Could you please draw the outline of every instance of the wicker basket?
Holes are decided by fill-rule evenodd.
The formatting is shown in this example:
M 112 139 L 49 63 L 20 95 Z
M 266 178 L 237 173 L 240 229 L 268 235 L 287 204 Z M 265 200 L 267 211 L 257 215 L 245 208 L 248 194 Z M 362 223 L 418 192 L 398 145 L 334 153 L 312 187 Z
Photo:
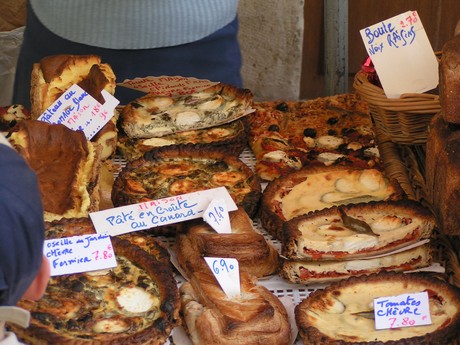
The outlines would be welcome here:
M 361 71 L 355 75 L 353 86 L 356 91 L 361 98 L 368 103 L 370 114 L 377 127 L 385 134 L 389 136 L 391 141 L 398 144 L 409 145 L 415 145 L 424 144 L 427 139 L 428 124 L 433 116 L 440 111 L 440 102 L 439 95 L 424 93 L 410 93 L 404 94 L 399 98 L 387 98 L 383 89 L 369 82 L 365 73 Z

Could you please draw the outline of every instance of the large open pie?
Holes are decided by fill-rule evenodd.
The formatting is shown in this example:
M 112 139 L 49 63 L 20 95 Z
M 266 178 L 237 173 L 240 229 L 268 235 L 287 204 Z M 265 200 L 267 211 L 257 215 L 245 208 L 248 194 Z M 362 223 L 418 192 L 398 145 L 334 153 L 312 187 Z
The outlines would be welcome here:
M 28 344 L 164 344 L 174 327 L 181 323 L 179 315 L 180 302 L 177 285 L 173 275 L 167 252 L 153 237 L 144 237 L 138 233 L 111 238 L 117 261 L 115 268 L 52 277 L 44 296 L 38 301 L 20 300 L 19 306 L 29 310 L 32 316 L 30 326 L 25 329 L 11 324 L 15 333 Z M 81 218 L 48 223 L 46 230 L 47 238 L 57 238 L 75 235 L 94 236 L 94 231 L 88 218 Z
M 382 272 L 367 276 L 355 277 L 333 284 L 322 290 L 316 290 L 296 306 L 295 314 L 300 336 L 306 344 L 317 344 L 326 345 L 339 344 L 343 345 L 350 344 L 374 345 L 393 344 L 404 345 L 425 344 L 451 344 L 460 338 L 460 290 L 456 287 L 436 278 L 420 273 L 413 273 L 409 274 L 388 272 Z M 432 324 L 407 327 L 384 329 L 376 330 L 373 315 L 373 300 L 378 297 L 397 296 L 402 294 L 423 292 L 428 291 L 430 312 Z

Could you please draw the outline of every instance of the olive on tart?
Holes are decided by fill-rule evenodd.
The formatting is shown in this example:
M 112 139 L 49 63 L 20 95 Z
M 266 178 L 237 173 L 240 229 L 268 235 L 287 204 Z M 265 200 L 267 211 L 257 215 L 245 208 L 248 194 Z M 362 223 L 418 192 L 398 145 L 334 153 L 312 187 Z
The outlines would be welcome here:
M 421 240 L 430 238 L 436 223 L 434 215 L 426 208 L 416 201 L 408 200 L 389 200 L 336 206 L 296 217 L 288 221 L 284 225 L 282 248 L 282 255 L 290 259 L 303 260 L 335 260 L 340 259 L 349 260 L 384 254 L 413 244 Z
M 391 272 L 381 272 L 377 274 L 350 278 L 333 284 L 324 289 L 315 291 L 297 305 L 295 309 L 295 316 L 300 336 L 305 344 L 335 345 L 360 344 L 372 345 L 395 344 L 402 345 L 427 344 L 456 344 L 460 336 L 460 291 L 457 287 L 439 279 L 422 273 L 412 273 L 408 274 Z M 424 292 L 428 292 L 430 313 L 432 324 L 407 327 L 384 329 L 376 330 L 373 315 L 373 300 L 380 297 L 397 296 L 402 294 Z
M 322 166 L 341 165 L 357 168 L 383 168 L 367 104 L 359 99 L 356 94 L 341 94 L 305 101 L 274 101 L 254 102 L 255 112 L 248 116 L 250 127 L 250 135 L 249 144 L 256 158 L 255 169 L 259 177 L 263 180 L 271 181 L 290 172 L 296 171 L 307 165 L 318 165 Z

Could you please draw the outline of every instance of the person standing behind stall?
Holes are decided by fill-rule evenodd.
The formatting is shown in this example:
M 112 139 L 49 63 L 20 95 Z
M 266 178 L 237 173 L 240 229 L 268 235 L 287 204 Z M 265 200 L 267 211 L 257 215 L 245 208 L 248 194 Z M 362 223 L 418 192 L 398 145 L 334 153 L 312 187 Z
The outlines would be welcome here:
M 43 209 L 36 175 L 29 167 L 25 160 L 10 146 L 4 136 L 0 133 L 0 345 L 20 344 L 15 334 L 5 330 L 5 322 L 15 323 L 23 327 L 27 327 L 30 317 L 30 312 L 15 306 L 21 297 L 32 300 L 40 299 L 45 292 L 50 276 L 50 269 L 48 261 L 43 254 L 43 248 L 45 235 Z
M 60 0 L 28 0 L 27 17 L 24 38 L 18 60 L 14 88 L 13 103 L 30 106 L 30 80 L 33 63 L 37 63 L 45 56 L 60 54 L 99 55 L 104 63 L 110 64 L 119 82 L 137 77 L 168 75 L 178 75 L 215 81 L 242 87 L 242 80 L 240 72 L 242 61 L 238 38 L 238 21 L 237 14 L 238 0 L 97 0 L 64 1 Z M 135 91 L 117 86 L 115 97 L 119 99 L 121 104 L 125 104 L 139 96 Z

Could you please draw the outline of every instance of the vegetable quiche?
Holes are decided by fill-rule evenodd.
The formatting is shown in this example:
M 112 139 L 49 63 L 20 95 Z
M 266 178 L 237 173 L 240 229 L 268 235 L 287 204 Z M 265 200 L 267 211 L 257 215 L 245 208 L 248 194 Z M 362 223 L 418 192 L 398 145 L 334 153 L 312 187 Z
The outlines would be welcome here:
M 246 115 L 252 103 L 253 96 L 250 90 L 219 83 L 203 90 L 189 95 L 163 96 L 148 94 L 131 102 L 125 106 L 120 117 L 120 124 L 125 133 L 132 138 L 146 138 L 159 137 L 173 133 L 216 126 L 226 123 Z
M 186 146 L 184 147 L 163 147 L 151 154 L 147 153 L 143 158 L 128 163 L 120 172 L 114 182 L 112 190 L 112 200 L 115 207 L 138 203 L 219 187 L 226 187 L 234 202 L 245 210 L 251 218 L 255 216 L 261 194 L 261 184 L 251 169 L 235 156 L 228 154 L 217 149 L 205 148 L 198 150 Z M 158 234 L 171 235 L 175 233 L 175 229 L 165 229 L 165 227 L 157 227 L 150 229 Z
M 180 302 L 178 288 L 174 277 L 167 250 L 152 237 L 146 237 L 138 233 L 111 238 L 117 263 L 115 268 L 52 277 L 44 295 L 39 301 L 21 300 L 19 306 L 29 310 L 32 316 L 30 326 L 25 329 L 11 324 L 15 333 L 28 344 L 147 344 L 163 345 L 173 328 L 181 323 L 179 315 Z M 46 238 L 57 238 L 78 235 L 91 235 L 95 233 L 90 220 L 86 218 L 76 218 L 46 223 Z

